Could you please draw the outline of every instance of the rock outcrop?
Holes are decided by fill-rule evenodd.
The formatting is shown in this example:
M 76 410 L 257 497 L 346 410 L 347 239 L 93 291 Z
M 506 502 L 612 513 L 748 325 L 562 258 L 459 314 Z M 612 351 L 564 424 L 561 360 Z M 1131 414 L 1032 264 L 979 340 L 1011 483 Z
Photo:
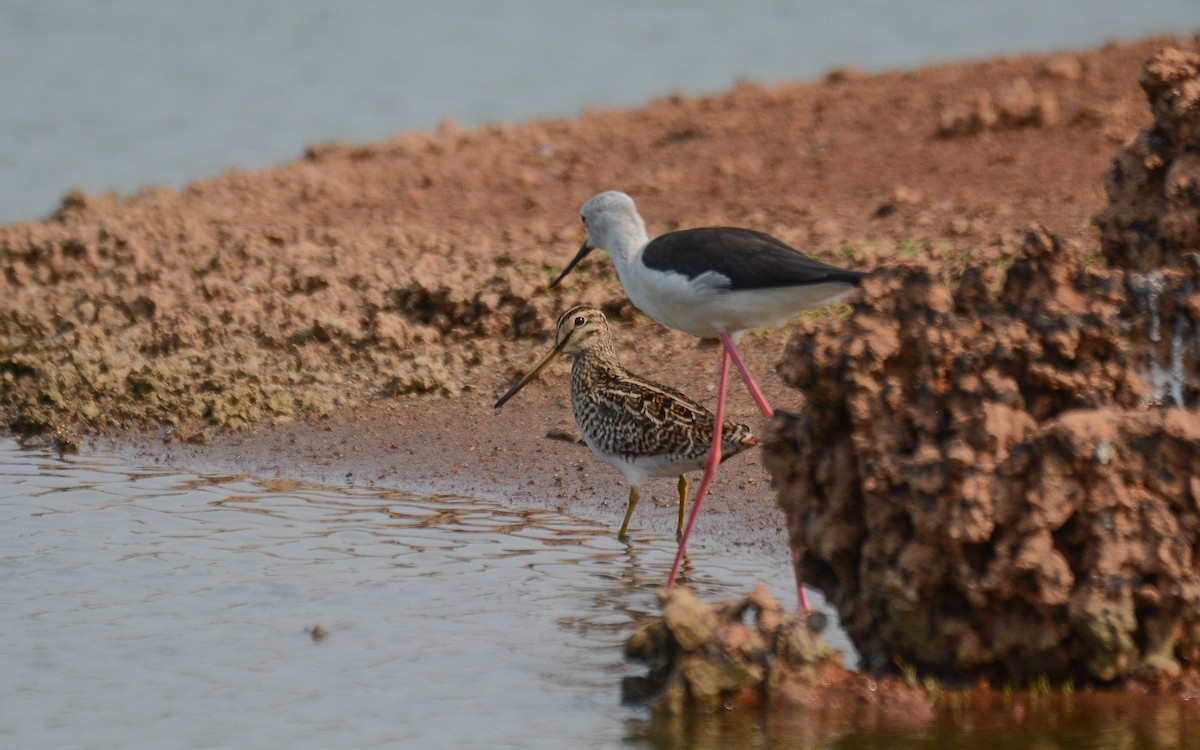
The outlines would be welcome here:
M 956 281 L 921 267 L 890 267 L 872 275 L 840 328 L 811 328 L 793 338 L 781 368 L 784 378 L 807 396 L 802 412 L 776 418 L 764 454 L 788 518 L 804 578 L 827 593 L 870 671 L 894 669 L 901 661 L 940 678 L 1028 681 L 1040 677 L 1104 682 L 1139 676 L 1169 677 L 1200 666 L 1200 255 L 1200 193 L 1195 169 L 1200 151 L 1200 56 L 1165 50 L 1148 62 L 1141 80 L 1154 108 L 1155 124 L 1117 157 L 1108 184 L 1111 204 L 1102 215 L 1104 263 L 1042 230 L 1030 229 L 1022 252 L 998 289 L 988 289 L 982 268 L 969 265 Z
M 1147 62 L 1139 81 L 1149 100 L 1155 124 L 1138 135 L 1134 141 L 1116 155 L 1105 185 L 1110 203 L 1095 219 L 1102 230 L 1101 245 L 1105 258 L 1112 265 L 1141 270 L 1177 263 L 1183 254 L 1200 248 L 1200 54 L 1168 48 Z
M 843 667 L 842 656 L 810 628 L 807 618 L 785 612 L 762 584 L 747 596 L 713 603 L 701 600 L 683 585 L 661 594 L 662 615 L 639 628 L 626 642 L 627 655 L 648 665 L 648 676 L 625 679 L 625 702 L 649 704 L 661 713 L 676 714 L 689 710 L 748 709 L 789 709 L 802 705 L 810 712 L 829 712 L 849 721 L 858 712 L 882 709 L 930 714 L 926 691 L 893 678 L 879 682 Z

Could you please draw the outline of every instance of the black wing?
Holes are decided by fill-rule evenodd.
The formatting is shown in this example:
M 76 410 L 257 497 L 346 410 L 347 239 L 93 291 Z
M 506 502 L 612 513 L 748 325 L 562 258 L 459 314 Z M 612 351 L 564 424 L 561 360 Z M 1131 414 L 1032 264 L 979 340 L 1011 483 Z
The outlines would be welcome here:
M 707 272 L 715 272 L 730 279 L 729 288 L 733 290 L 754 289 L 838 282 L 857 285 L 864 273 L 836 267 L 811 258 L 768 234 L 749 229 L 729 227 L 713 227 L 669 232 L 652 240 L 643 251 L 642 260 L 651 269 L 682 274 L 691 280 Z

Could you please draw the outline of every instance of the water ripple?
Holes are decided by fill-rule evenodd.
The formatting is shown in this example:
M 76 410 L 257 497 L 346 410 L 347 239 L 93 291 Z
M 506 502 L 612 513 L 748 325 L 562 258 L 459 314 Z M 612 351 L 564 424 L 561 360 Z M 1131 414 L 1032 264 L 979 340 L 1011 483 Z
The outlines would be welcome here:
M 674 553 L 674 540 L 641 533 L 636 544 L 621 544 L 607 525 L 461 497 L 420 497 L 367 489 L 334 489 L 290 481 L 129 467 L 117 456 L 58 457 L 0 441 L 0 627 L 7 636 L 0 640 L 0 745 L 16 747 L 318 747 L 370 747 L 397 743 L 413 747 L 601 747 L 624 743 L 633 711 L 617 707 L 620 676 L 637 671 L 622 659 L 620 644 L 638 621 L 656 609 L 655 596 Z M 706 595 L 739 593 L 761 578 L 786 592 L 786 572 L 754 559 L 734 563 L 697 545 L 692 582 Z M 316 624 L 330 635 L 317 642 L 307 632 Z

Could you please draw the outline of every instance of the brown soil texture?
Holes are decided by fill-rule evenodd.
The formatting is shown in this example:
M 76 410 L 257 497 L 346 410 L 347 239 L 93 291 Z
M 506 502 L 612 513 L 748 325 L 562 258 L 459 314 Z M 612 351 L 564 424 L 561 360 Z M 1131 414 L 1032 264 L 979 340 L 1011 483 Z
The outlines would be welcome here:
M 818 82 L 762 87 L 748 83 L 727 94 L 697 99 L 670 97 L 633 111 L 590 112 L 579 118 L 463 130 L 448 122 L 437 133 L 410 133 L 380 144 L 315 146 L 297 163 L 257 173 L 234 172 L 175 191 L 150 189 L 130 198 L 71 194 L 49 221 L 0 228 L 0 394 L 8 424 L 20 434 L 46 432 L 69 439 L 90 431 L 159 425 L 236 429 L 431 391 L 453 399 L 469 388 L 491 396 L 525 364 L 551 332 L 558 312 L 570 301 L 594 302 L 634 326 L 631 369 L 695 347 L 687 338 L 662 337 L 631 309 L 605 258 L 593 260 L 558 293 L 547 292 L 546 280 L 581 242 L 578 207 L 600 188 L 620 188 L 634 196 L 652 232 L 679 226 L 732 223 L 767 230 L 818 256 L 862 269 L 917 257 L 954 268 L 967 257 L 990 262 L 1015 254 L 1027 223 L 1038 222 L 1067 239 L 1095 239 L 1088 219 L 1104 205 L 1103 178 L 1114 150 L 1150 122 L 1136 79 L 1143 62 L 1165 39 L 1072 54 L 995 60 L 870 76 L 841 70 Z M 948 127 L 962 117 L 978 125 Z
M 580 117 L 463 129 L 448 121 L 434 133 L 408 133 L 375 145 L 314 145 L 299 161 L 261 172 L 232 172 L 176 191 L 150 188 L 130 197 L 73 194 L 44 222 L 0 227 L 0 405 L 8 428 L 25 439 L 71 445 L 95 434 L 135 440 L 154 457 L 335 480 L 512 498 L 617 521 L 626 498 L 619 477 L 577 445 L 546 437 L 570 422 L 564 366 L 555 366 L 499 414 L 490 405 L 541 352 L 560 311 L 577 302 L 595 303 L 614 318 L 616 344 L 626 367 L 710 402 L 719 351 L 649 321 L 630 306 L 606 258 L 590 259 L 555 292 L 545 286 L 583 240 L 576 212 L 600 189 L 622 189 L 634 196 L 651 232 L 721 223 L 763 229 L 822 259 L 858 269 L 885 268 L 866 289 L 888 295 L 915 263 L 944 285 L 971 271 L 959 297 L 979 317 L 1008 301 L 993 298 L 1036 223 L 1079 265 L 1093 270 L 1109 258 L 1092 217 L 1106 206 L 1105 179 L 1115 152 L 1153 122 L 1138 81 L 1146 59 L 1165 46 L 1196 50 L 1200 37 L 1151 39 L 1053 55 L 1004 58 L 869 75 L 853 70 L 832 71 L 820 81 L 764 87 L 748 82 L 716 97 L 666 97 L 637 110 L 589 111 Z M 723 466 L 698 532 L 731 545 L 763 544 L 782 554 L 781 519 L 757 455 Z M 775 406 L 800 411 L 813 401 L 769 374 L 796 330 L 827 346 L 858 324 L 818 315 L 794 327 L 746 337 L 742 352 Z M 673 529 L 673 483 L 665 480 L 646 491 L 634 524 L 668 533 Z M 729 419 L 762 426 L 752 402 L 740 390 L 733 395 Z M 805 569 L 840 602 L 837 587 L 810 560 Z M 863 314 L 893 301 L 858 297 Z M 1138 389 L 1128 372 L 1109 391 Z M 844 434 L 821 439 L 845 452 Z
M 1099 216 L 1105 265 L 1089 261 L 1090 242 L 1065 240 L 1043 229 L 1031 230 L 1003 280 L 989 283 L 989 267 L 972 258 L 954 278 L 938 267 L 897 264 L 873 273 L 841 327 L 808 327 L 790 340 L 782 376 L 807 395 L 802 410 L 775 419 L 764 456 L 789 516 L 803 576 L 828 594 L 869 669 L 885 669 L 899 660 L 933 676 L 1027 682 L 1038 678 L 1110 681 L 1135 677 L 1172 678 L 1200 666 L 1200 227 L 1200 55 L 1171 49 L 1149 60 L 1139 77 L 1156 119 L 1116 156 L 1106 183 L 1110 202 Z

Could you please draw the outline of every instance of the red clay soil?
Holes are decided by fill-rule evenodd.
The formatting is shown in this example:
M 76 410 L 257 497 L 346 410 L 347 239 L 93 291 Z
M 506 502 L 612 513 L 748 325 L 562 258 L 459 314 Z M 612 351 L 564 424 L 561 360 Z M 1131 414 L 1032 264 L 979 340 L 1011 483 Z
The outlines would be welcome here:
M 0 407 L 9 429 L 24 439 L 72 446 L 95 435 L 111 437 L 163 460 L 360 483 L 506 497 L 618 521 L 626 496 L 619 477 L 578 445 L 546 437 L 570 422 L 564 364 L 551 369 L 499 413 L 491 403 L 543 351 L 558 313 L 576 301 L 597 304 L 614 319 L 617 349 L 628 367 L 708 402 L 719 351 L 649 321 L 629 305 L 606 257 L 590 259 L 555 292 L 545 286 L 583 240 L 577 210 L 594 192 L 615 187 L 634 196 L 652 234 L 676 227 L 727 224 L 763 229 L 820 258 L 860 270 L 916 263 L 952 283 L 971 266 L 970 294 L 999 290 L 1032 225 L 1044 226 L 1088 268 L 1105 263 L 1093 217 L 1106 206 L 1105 177 L 1115 153 L 1153 123 L 1138 79 L 1147 58 L 1164 45 L 1197 50 L 1200 37 L 1152 39 L 1048 56 L 1002 58 L 870 75 L 835 70 L 819 81 L 763 87 L 748 82 L 725 94 L 703 98 L 667 97 L 640 109 L 588 112 L 581 117 L 464 129 L 448 122 L 435 133 L 408 133 L 378 144 L 313 146 L 298 162 L 259 172 L 234 172 L 178 190 L 150 189 L 130 197 L 71 194 L 47 221 L 0 227 Z M 783 554 L 782 518 L 757 453 L 724 464 L 699 533 L 735 545 L 756 543 Z M 828 325 L 829 315 L 744 340 L 742 350 L 774 405 L 799 411 L 806 396 L 771 375 L 792 332 Z M 669 533 L 673 527 L 673 486 L 665 480 L 649 487 L 633 526 Z M 738 390 L 729 418 L 763 428 L 752 401 Z M 889 294 L 897 276 L 885 274 L 866 290 Z

